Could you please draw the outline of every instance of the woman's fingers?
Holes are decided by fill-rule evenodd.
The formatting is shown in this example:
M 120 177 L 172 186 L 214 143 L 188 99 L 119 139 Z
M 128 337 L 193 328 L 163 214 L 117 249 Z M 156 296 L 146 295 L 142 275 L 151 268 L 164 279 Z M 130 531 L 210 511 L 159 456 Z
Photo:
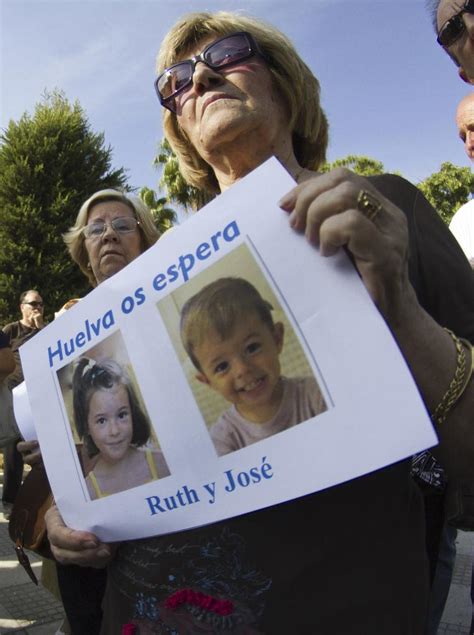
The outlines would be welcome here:
M 48 537 L 52 546 L 62 549 L 66 549 L 74 551 L 79 551 L 86 548 L 97 548 L 100 543 L 99 539 L 90 532 L 81 531 L 72 529 L 66 526 L 56 505 L 54 505 L 45 513 L 45 520 Z
M 299 231 L 305 231 L 307 238 L 315 244 L 319 244 L 319 231 L 322 224 L 327 218 L 351 209 L 357 210 L 358 214 L 369 216 L 379 229 L 382 229 L 388 216 L 378 218 L 384 204 L 391 208 L 395 207 L 371 186 L 369 182 L 345 169 L 338 169 L 323 175 L 318 175 L 305 181 L 297 186 L 281 199 L 280 205 L 285 211 L 290 212 L 289 222 L 292 227 Z M 380 205 L 380 211 L 373 216 L 364 212 L 360 200 L 361 192 L 365 195 L 367 204 Z
M 29 441 L 20 441 L 17 445 L 17 450 L 22 456 L 24 463 L 31 466 L 38 464 L 42 461 L 41 450 L 40 450 L 38 441 L 34 440 Z
M 342 214 L 355 207 L 359 190 L 356 185 L 351 182 L 345 182 L 339 183 L 332 188 L 321 192 L 317 197 L 312 200 L 306 211 L 297 209 L 293 213 L 298 213 L 298 223 L 300 224 L 304 218 L 304 230 L 306 237 L 311 244 L 318 245 L 320 242 L 320 231 L 323 224 L 326 220 L 335 216 Z
M 35 451 L 39 448 L 39 444 L 37 440 L 30 440 L 28 441 L 19 441 L 16 446 L 18 451 L 23 457 L 26 455 L 31 453 Z
M 299 184 L 281 200 L 281 207 L 290 213 L 290 224 L 295 230 L 303 232 L 311 244 L 320 246 L 320 255 L 331 256 L 343 246 L 350 252 L 367 289 L 383 314 L 388 318 L 389 308 L 399 303 L 407 284 L 408 231 L 405 215 L 365 179 L 345 169 L 338 169 L 323 175 L 317 175 Z
M 113 557 L 112 551 L 105 543 L 101 548 L 93 549 L 84 549 L 79 552 L 69 550 L 56 547 L 51 549 L 55 559 L 62 564 L 67 565 L 74 564 L 80 566 L 96 568 L 103 568 L 107 566 Z
M 95 535 L 89 532 L 72 529 L 66 526 L 56 506 L 54 505 L 46 512 L 45 519 L 48 537 L 52 552 L 56 560 L 63 564 L 74 564 L 99 568 L 106 566 L 112 557 L 114 552 L 113 548 L 109 545 L 101 542 Z
M 387 228 L 391 223 L 387 220 L 377 219 L 377 223 L 367 218 L 356 209 L 349 209 L 333 216 L 328 216 L 320 226 L 319 234 L 320 250 L 322 255 L 327 256 L 333 255 L 341 247 L 347 247 L 356 260 L 367 261 L 384 266 L 390 262 L 391 253 L 387 253 L 387 249 L 397 252 L 397 245 L 404 242 L 404 230 L 407 224 L 400 218 L 400 227 L 392 233 L 384 231 L 379 225 L 383 223 Z M 398 253 L 396 257 L 402 257 L 402 253 Z

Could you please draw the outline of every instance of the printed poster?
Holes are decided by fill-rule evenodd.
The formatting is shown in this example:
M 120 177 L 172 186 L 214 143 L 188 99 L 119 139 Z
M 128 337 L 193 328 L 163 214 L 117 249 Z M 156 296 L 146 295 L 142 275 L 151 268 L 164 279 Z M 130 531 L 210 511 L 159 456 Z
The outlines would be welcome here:
M 48 475 L 59 508 L 68 526 L 94 531 L 103 541 L 114 541 L 172 532 L 221 520 L 334 486 L 405 458 L 438 442 L 416 387 L 395 342 L 344 252 L 327 259 L 289 227 L 287 214 L 276 203 L 295 183 L 275 159 L 271 159 L 178 227 L 165 234 L 155 246 L 95 290 L 23 346 L 21 354 L 31 410 Z

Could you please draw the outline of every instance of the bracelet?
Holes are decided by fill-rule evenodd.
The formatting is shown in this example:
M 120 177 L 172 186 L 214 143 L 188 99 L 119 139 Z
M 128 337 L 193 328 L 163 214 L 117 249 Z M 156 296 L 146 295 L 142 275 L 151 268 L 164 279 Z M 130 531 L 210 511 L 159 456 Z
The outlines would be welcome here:
M 456 369 L 453 377 L 447 390 L 444 394 L 440 402 L 431 416 L 432 421 L 438 425 L 444 423 L 449 412 L 457 402 L 465 391 L 473 373 L 473 366 L 474 362 L 472 354 L 472 346 L 470 342 L 464 339 L 458 337 L 446 327 L 444 330 L 450 335 L 455 345 L 456 351 Z M 469 364 L 466 353 L 466 347 L 469 352 L 471 359 Z
M 474 365 L 473 348 L 471 342 L 464 338 L 459 338 L 462 344 L 467 348 L 470 358 L 471 362 L 467 361 L 467 365 L 465 382 L 462 387 L 459 397 L 463 394 L 466 389 L 473 374 L 474 370 Z

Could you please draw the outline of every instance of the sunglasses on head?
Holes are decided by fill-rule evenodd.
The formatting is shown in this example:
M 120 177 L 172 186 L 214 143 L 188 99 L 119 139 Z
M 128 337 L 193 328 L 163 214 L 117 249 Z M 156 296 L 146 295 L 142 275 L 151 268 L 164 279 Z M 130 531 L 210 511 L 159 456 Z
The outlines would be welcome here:
M 237 32 L 218 39 L 210 44 L 199 54 L 190 59 L 179 62 L 165 69 L 158 77 L 155 82 L 155 89 L 161 104 L 172 112 L 176 113 L 175 98 L 191 84 L 196 65 L 200 61 L 214 70 L 220 70 L 256 55 L 264 56 L 253 38 L 248 32 Z
M 437 40 L 440 45 L 444 47 L 449 47 L 464 33 L 466 26 L 462 17 L 464 13 L 474 14 L 474 0 L 467 0 L 461 10 L 445 22 L 439 30 Z

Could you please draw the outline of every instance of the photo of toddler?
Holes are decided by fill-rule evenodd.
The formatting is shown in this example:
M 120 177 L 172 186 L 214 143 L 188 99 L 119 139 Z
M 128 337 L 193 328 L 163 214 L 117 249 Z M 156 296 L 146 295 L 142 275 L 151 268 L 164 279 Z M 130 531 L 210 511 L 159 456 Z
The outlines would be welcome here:
M 182 344 L 197 371 L 196 379 L 220 394 L 231 405 L 211 428 L 210 433 L 219 457 L 267 438 L 324 412 L 327 408 L 318 384 L 313 376 L 288 378 L 281 375 L 280 357 L 284 340 L 284 325 L 280 322 L 274 322 L 272 315 L 273 306 L 264 299 L 253 285 L 243 278 L 223 277 L 207 285 L 186 301 L 181 311 L 180 330 Z

